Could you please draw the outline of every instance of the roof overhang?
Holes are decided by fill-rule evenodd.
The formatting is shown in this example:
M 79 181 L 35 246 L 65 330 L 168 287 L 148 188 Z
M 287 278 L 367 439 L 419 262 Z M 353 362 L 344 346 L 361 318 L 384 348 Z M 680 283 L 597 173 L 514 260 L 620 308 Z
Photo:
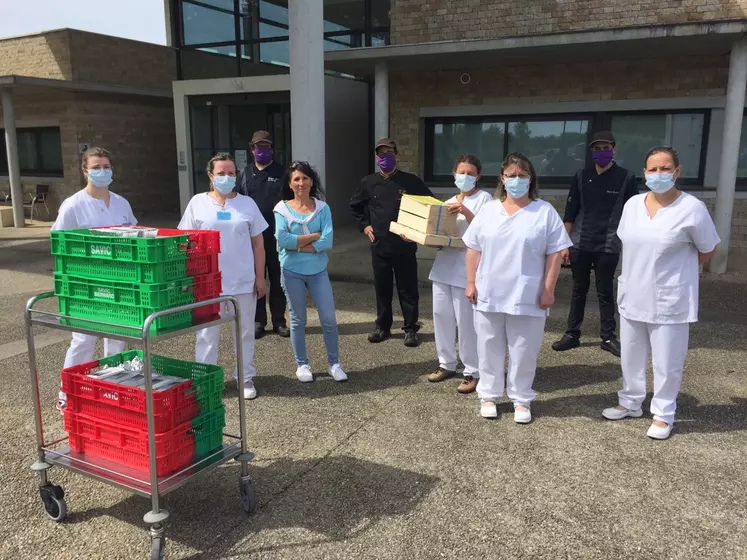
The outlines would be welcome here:
M 390 70 L 425 69 L 454 69 L 483 66 L 560 63 L 636 59 L 658 57 L 727 54 L 731 49 L 733 42 L 747 35 L 747 21 L 737 21 L 647 26 L 643 27 L 547 34 L 484 40 L 450 41 L 395 45 L 331 51 L 325 53 L 325 68 L 363 78 L 373 78 L 375 63 L 386 62 Z
M 153 97 L 172 98 L 171 90 L 158 90 L 128 87 L 114 84 L 91 83 L 75 81 L 41 78 L 12 75 L 0 76 L 0 88 L 10 88 L 17 89 L 21 92 L 37 92 L 50 89 L 83 92 L 88 92 Z

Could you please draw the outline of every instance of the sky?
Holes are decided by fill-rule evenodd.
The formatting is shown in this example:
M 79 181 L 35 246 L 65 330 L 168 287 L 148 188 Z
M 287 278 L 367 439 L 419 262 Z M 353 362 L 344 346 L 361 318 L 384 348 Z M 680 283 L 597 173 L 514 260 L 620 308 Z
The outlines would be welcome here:
M 166 44 L 164 5 L 163 0 L 0 0 L 0 38 L 36 33 L 61 28 L 71 28 L 153 43 Z

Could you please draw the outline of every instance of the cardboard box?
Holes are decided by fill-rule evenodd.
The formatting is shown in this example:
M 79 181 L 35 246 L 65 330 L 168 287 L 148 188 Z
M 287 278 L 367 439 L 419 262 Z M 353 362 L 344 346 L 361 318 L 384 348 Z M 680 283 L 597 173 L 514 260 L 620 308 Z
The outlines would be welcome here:
M 461 238 L 444 235 L 423 233 L 406 226 L 397 222 L 391 222 L 390 227 L 390 232 L 400 235 L 404 235 L 410 240 L 425 246 L 465 248 L 466 247 Z
M 449 215 L 445 204 L 436 198 L 428 196 L 415 196 L 406 194 L 402 196 L 397 222 L 424 234 L 434 234 L 454 237 L 458 236 L 457 221 L 457 215 Z

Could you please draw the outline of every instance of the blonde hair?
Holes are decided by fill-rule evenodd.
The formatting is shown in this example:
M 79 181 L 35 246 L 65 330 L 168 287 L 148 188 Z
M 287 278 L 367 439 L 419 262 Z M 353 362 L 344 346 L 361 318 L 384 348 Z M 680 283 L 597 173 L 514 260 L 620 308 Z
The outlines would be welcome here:
M 214 157 L 210 159 L 206 167 L 207 173 L 212 174 L 215 166 L 215 162 L 220 161 L 229 161 L 233 163 L 237 172 L 238 170 L 234 158 L 230 154 L 226 153 L 218 153 Z

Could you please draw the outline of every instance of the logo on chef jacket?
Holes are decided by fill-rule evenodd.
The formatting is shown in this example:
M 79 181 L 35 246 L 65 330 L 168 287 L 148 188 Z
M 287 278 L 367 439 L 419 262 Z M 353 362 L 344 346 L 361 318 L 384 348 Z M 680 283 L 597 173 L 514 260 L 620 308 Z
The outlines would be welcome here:
M 279 182 L 280 180 L 280 179 L 272 177 L 269 177 L 268 180 L 268 182 Z

